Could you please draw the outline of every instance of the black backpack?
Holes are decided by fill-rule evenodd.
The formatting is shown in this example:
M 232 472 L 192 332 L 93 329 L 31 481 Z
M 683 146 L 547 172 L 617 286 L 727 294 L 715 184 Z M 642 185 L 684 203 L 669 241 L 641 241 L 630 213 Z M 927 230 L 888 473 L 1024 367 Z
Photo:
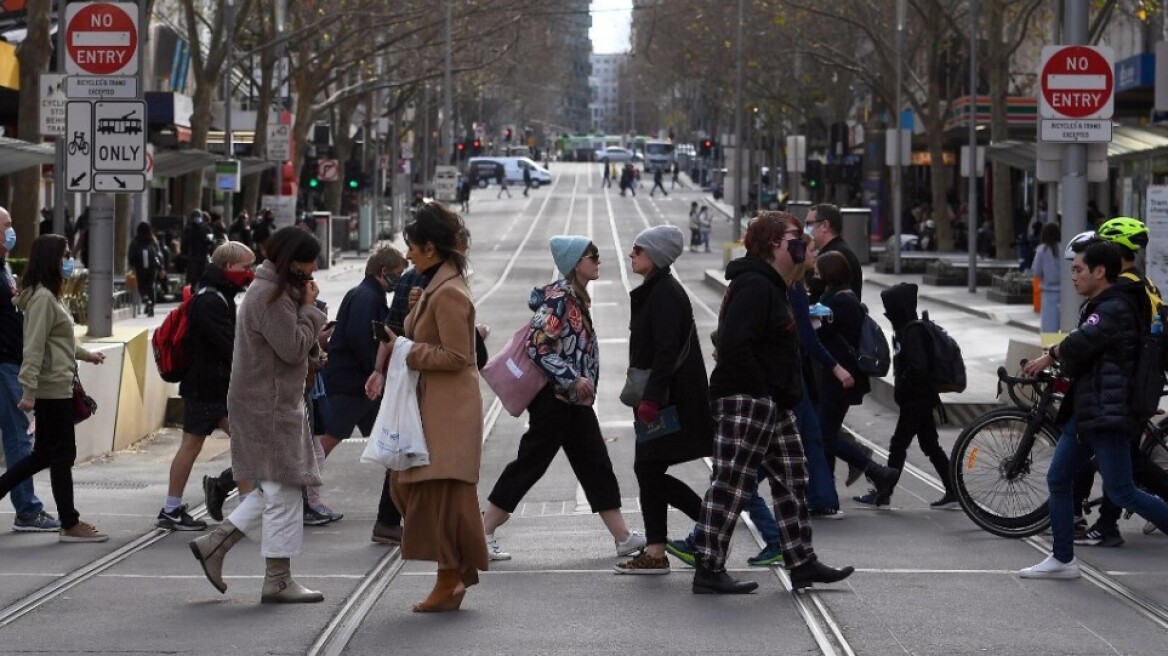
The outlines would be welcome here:
M 1160 307 L 1156 316 L 1160 320 L 1157 326 L 1143 331 L 1140 336 L 1129 404 L 1133 413 L 1143 422 L 1149 419 L 1156 414 L 1165 383 L 1165 359 L 1168 355 L 1168 346 L 1164 342 L 1168 338 L 1163 331 L 1165 309 Z M 1137 319 L 1137 323 L 1142 323 L 1141 314 L 1136 306 L 1125 298 L 1128 305 Z
M 881 328 L 870 315 L 866 305 L 860 304 L 864 311 L 858 347 L 853 349 L 844 339 L 844 343 L 855 359 L 860 372 L 870 376 L 884 377 L 888 374 L 891 364 L 891 354 L 887 338 Z
M 965 365 L 959 344 L 945 330 L 930 319 L 927 311 L 922 311 L 922 319 L 909 322 L 904 328 L 917 324 L 922 326 L 927 336 L 926 350 L 928 354 L 931 381 L 939 393 L 950 392 L 960 393 L 966 389 L 967 382 Z

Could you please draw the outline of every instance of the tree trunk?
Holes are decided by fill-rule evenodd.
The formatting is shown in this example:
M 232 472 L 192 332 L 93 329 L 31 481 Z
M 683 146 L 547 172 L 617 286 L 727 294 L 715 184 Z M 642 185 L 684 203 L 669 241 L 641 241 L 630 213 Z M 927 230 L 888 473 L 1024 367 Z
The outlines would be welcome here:
M 47 70 L 52 51 L 50 29 L 52 5 L 46 0 L 28 3 L 27 39 L 16 49 L 20 68 L 20 86 L 17 133 L 19 139 L 39 144 L 42 140 L 39 132 L 39 75 Z M 36 166 L 12 174 L 12 201 L 10 212 L 16 232 L 25 237 L 18 240 L 15 255 L 26 257 L 33 240 L 38 233 L 39 215 L 39 199 L 41 184 L 41 166 Z M 56 172 L 58 179 L 64 181 L 64 172 Z
M 989 79 L 989 93 L 992 100 L 991 113 L 991 143 L 998 143 L 1008 139 L 1008 108 L 1007 101 L 1009 70 L 1008 44 L 1003 42 L 1004 34 L 1004 5 L 996 0 L 988 3 L 989 15 L 988 52 L 985 61 L 988 67 Z M 1009 165 L 995 161 L 992 166 L 992 201 L 996 256 L 1000 258 L 1011 257 L 1014 240 L 1019 236 L 1015 234 L 1011 171 Z
M 267 131 L 272 103 L 275 93 L 273 86 L 275 67 L 274 47 L 263 49 L 260 56 L 261 76 L 252 155 L 267 160 Z M 243 210 L 247 210 L 253 218 L 260 204 L 262 172 L 245 178 L 243 190 Z M 282 166 L 282 162 L 275 162 L 276 166 Z M 281 190 L 277 189 L 274 194 L 279 195 Z
M 193 103 L 194 110 L 191 116 L 191 148 L 202 150 L 206 149 L 208 136 L 213 120 L 211 109 L 211 102 L 214 92 L 214 84 L 205 84 L 200 81 L 196 86 L 193 97 Z M 183 191 L 179 206 L 184 219 L 195 209 L 201 208 L 203 203 L 202 198 L 204 174 L 202 170 L 183 175 Z
M 943 112 L 941 106 L 941 94 L 939 76 L 933 73 L 929 78 L 929 92 L 927 101 L 928 113 L 922 117 L 926 130 L 926 137 L 930 154 L 930 175 L 933 217 L 936 224 L 936 239 L 940 250 L 953 250 L 955 246 L 955 235 L 953 225 L 953 217 L 949 211 L 946 194 L 949 183 L 949 169 L 944 164 L 943 158 L 944 150 Z M 893 217 L 894 221 L 899 221 L 901 217 Z

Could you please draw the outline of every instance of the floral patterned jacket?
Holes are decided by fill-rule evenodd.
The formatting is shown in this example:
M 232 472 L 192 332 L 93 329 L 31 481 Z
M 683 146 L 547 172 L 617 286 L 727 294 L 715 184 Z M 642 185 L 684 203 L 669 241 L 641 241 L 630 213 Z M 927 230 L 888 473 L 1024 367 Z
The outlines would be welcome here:
M 576 379 L 583 376 L 596 388 L 599 372 L 599 357 L 598 346 L 589 313 L 564 279 L 543 287 L 536 287 L 529 298 L 529 306 L 535 314 L 531 319 L 528 352 L 533 361 L 542 368 L 554 386 L 557 397 L 574 404 L 578 401 L 574 385 Z

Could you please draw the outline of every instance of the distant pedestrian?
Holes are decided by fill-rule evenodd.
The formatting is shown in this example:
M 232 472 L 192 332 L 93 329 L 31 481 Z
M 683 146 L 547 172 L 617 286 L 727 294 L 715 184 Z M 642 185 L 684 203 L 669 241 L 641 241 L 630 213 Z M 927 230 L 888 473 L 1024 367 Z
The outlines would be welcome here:
M 186 281 L 192 291 L 197 290 L 203 274 L 207 267 L 212 244 L 211 230 L 206 221 L 202 211 L 195 208 L 192 212 L 181 243 L 181 252 L 186 256 L 186 269 L 185 273 Z
M 156 300 L 156 283 L 163 271 L 163 257 L 161 248 L 149 223 L 144 221 L 138 224 L 135 237 L 131 242 L 127 250 L 127 261 L 136 276 L 139 295 L 143 303 L 146 316 L 153 317 Z
M 28 457 L 32 453 L 33 437 L 29 431 L 29 415 L 18 408 L 23 393 L 18 379 L 23 358 L 23 316 L 14 304 L 18 291 L 18 286 L 7 260 L 16 244 L 16 235 L 9 212 L 0 206 L 0 231 L 5 236 L 0 248 L 0 395 L 0 427 L 5 462 L 10 466 Z M 57 532 L 61 527 L 61 523 L 45 510 L 43 504 L 35 494 L 31 476 L 11 489 L 11 499 L 15 512 L 12 530 L 18 532 Z
M 104 542 L 110 538 L 90 523 L 81 521 L 74 503 L 72 470 L 77 452 L 74 419 L 73 384 L 78 372 L 78 359 L 99 365 L 106 359 L 103 353 L 90 351 L 77 344 L 72 314 L 60 300 L 63 282 L 73 275 L 74 263 L 65 237 L 51 234 L 38 237 L 32 244 L 15 306 L 23 312 L 23 348 L 21 368 L 18 378 L 23 395 L 16 408 L 23 413 L 35 411 L 35 440 L 31 453 L 21 460 L 7 464 L 7 470 L 0 477 L 0 499 L 42 470 L 49 469 L 52 490 L 60 520 L 59 542 Z
M 269 209 L 265 209 L 261 214 L 261 220 L 254 226 L 252 235 L 254 246 L 254 250 L 257 257 L 257 265 L 262 263 L 266 257 L 264 247 L 267 240 L 275 230 L 275 220 L 274 213 Z
M 1061 236 L 1061 229 L 1059 223 L 1051 221 L 1042 225 L 1040 236 L 1040 244 L 1036 250 L 1031 268 L 1032 276 L 1039 281 L 1041 305 L 1040 312 L 1040 332 L 1045 333 L 1058 333 L 1060 322 L 1061 263 L 1059 259 Z
M 228 229 L 227 236 L 228 240 L 239 242 L 254 252 L 253 231 L 250 215 L 245 211 L 241 211 Z
M 532 180 L 531 167 L 527 165 L 523 165 L 523 177 L 524 189 L 523 193 L 524 197 L 528 197 L 528 192 L 532 186 Z
M 470 198 L 473 184 L 471 178 L 472 177 L 469 173 L 463 176 L 459 185 L 459 198 L 461 210 L 465 213 L 469 213 Z
M 512 557 L 500 548 L 493 532 L 510 517 L 529 490 L 541 479 L 558 452 L 563 449 L 593 511 L 597 513 L 614 539 L 617 556 L 631 555 L 645 548 L 645 535 L 629 530 L 622 515 L 620 490 L 594 408 L 599 370 L 597 337 L 591 315 L 587 284 L 599 277 L 599 249 L 585 236 L 552 236 L 550 244 L 555 266 L 563 278 L 549 285 L 533 289 L 528 305 L 534 313 L 527 352 L 550 380 L 529 405 L 529 428 L 520 441 L 517 458 L 505 467 L 490 494 L 483 521 L 491 560 L 508 560 Z
M 680 169 L 678 164 L 676 161 L 672 163 L 671 190 L 675 188 L 681 184 L 679 178 L 680 173 Z
M 711 218 L 708 206 L 704 205 L 699 210 L 697 216 L 699 231 L 700 244 L 704 247 L 704 252 L 707 253 L 711 252 L 710 245 Z
M 497 172 L 496 176 L 500 187 L 497 197 L 498 200 L 505 192 L 510 200 L 511 194 L 507 185 L 507 180 L 505 171 L 501 165 L 497 168 Z
M 654 169 L 654 173 L 653 177 L 654 181 L 650 192 L 650 196 L 653 197 L 656 190 L 660 189 L 663 193 L 663 195 L 668 196 L 668 194 L 663 186 L 663 168 L 659 166 Z
M 621 168 L 619 176 L 619 186 L 622 198 L 626 195 L 626 190 L 630 190 L 632 183 L 632 177 L 628 166 L 627 165 Z M 635 196 L 635 189 L 632 194 Z
M 611 173 L 610 166 L 607 160 L 603 160 L 602 163 L 602 188 L 611 188 Z
M 697 201 L 692 201 L 689 213 L 689 218 L 690 240 L 689 249 L 692 253 L 696 251 L 701 242 L 701 232 L 699 216 L 699 205 Z
M 267 243 L 270 260 L 260 266 L 248 294 L 240 304 L 227 402 L 231 425 L 232 464 L 235 477 L 254 481 L 255 488 L 227 519 L 205 535 L 190 544 L 208 579 L 221 593 L 227 589 L 221 573 L 225 554 L 245 535 L 261 542 L 260 553 L 267 559 L 261 597 L 262 603 L 298 603 L 323 601 L 322 593 L 307 589 L 291 578 L 290 558 L 301 554 L 304 529 L 302 487 L 321 484 L 310 428 L 306 420 L 304 385 L 311 361 L 320 359 L 319 337 L 327 317 L 314 306 L 320 291 L 312 275 L 322 246 L 309 232 L 288 226 L 274 233 Z

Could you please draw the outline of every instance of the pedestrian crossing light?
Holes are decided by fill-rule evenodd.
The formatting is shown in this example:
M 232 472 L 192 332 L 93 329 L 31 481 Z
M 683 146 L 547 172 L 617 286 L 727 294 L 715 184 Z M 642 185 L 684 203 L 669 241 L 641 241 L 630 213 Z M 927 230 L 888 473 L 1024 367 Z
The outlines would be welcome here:
M 318 188 L 320 184 L 319 179 L 315 176 L 311 176 L 308 182 L 308 186 L 313 189 Z
M 708 157 L 712 155 L 713 144 L 712 140 L 706 139 L 701 142 L 700 147 L 700 153 L 699 153 L 701 157 Z

